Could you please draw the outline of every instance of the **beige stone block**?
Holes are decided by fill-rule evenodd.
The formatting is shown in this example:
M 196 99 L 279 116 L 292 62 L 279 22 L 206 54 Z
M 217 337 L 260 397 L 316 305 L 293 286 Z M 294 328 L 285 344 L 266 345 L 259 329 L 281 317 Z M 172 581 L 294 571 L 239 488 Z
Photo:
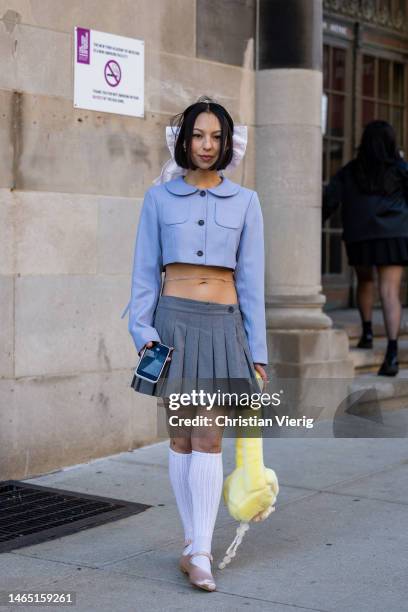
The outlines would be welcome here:
M 0 328 L 0 377 L 12 377 L 14 374 L 14 278 L 11 276 L 0 275 L 0 319 L 1 323 Z M 1 412 L 1 403 L 0 405 L 0 414 Z
M 306 364 L 300 363 L 296 364 L 288 363 L 280 363 L 274 364 L 274 371 L 278 377 L 287 378 L 297 378 L 301 377 L 308 378 L 324 379 L 335 378 L 353 378 L 354 374 L 354 370 L 353 363 L 349 360 L 340 360 L 336 361 L 331 361 L 323 363 Z
M 98 202 L 98 274 L 127 274 L 130 278 L 132 270 L 134 249 L 138 223 L 143 200 L 142 198 L 125 198 L 99 197 Z
M 193 103 L 202 95 L 208 95 L 225 107 L 231 115 L 235 123 L 254 124 L 255 87 L 254 72 L 250 70 L 228 65 L 198 59 L 167 54 L 158 54 L 154 51 L 146 53 L 146 75 L 149 75 L 146 84 L 146 104 L 149 111 L 162 113 L 177 114 Z
M 276 330 L 268 330 L 267 335 L 269 364 L 274 364 L 280 361 L 294 361 L 296 360 L 294 356 L 297 355 L 298 338 L 296 333 L 291 331 L 283 332 Z
M 20 138 L 24 145 L 19 151 L 14 163 L 16 188 L 23 190 L 128 196 L 141 195 L 151 185 L 154 178 L 159 175 L 163 163 L 169 156 L 164 134 L 165 118 L 155 115 L 146 115 L 143 119 L 76 109 L 72 108 L 72 101 L 62 98 L 24 95 L 23 108 L 19 124 Z
M 310 207 L 321 207 L 321 153 L 322 141 L 321 132 L 318 127 L 297 125 L 271 125 L 256 128 L 256 179 L 259 192 L 269 206 L 280 206 L 301 208 Z
M 266 272 L 266 295 L 289 295 L 293 293 L 314 295 L 320 286 L 321 278 L 321 209 L 309 207 L 301 209 L 291 206 L 270 206 L 264 199 L 262 203 L 263 207 L 265 243 Z
M 72 34 L 75 26 L 83 27 L 128 37 L 143 39 L 154 48 L 171 53 L 195 56 L 195 3 L 190 0 L 123 0 L 113 3 L 107 0 L 39 0 L 0 0 L 0 17 L 8 16 L 9 22 L 6 27 L 6 31 L 13 32 L 13 21 L 38 26 L 39 28 Z
M 311 331 L 305 330 L 301 332 L 296 331 L 278 332 L 273 332 L 273 343 L 272 341 L 273 350 L 270 361 L 272 362 L 279 361 L 295 363 L 311 363 L 325 361 L 329 358 L 329 335 L 324 331 Z
M 13 184 L 13 177 L 15 169 L 15 160 L 17 153 L 17 148 L 20 142 L 19 135 L 19 123 L 13 122 L 13 117 L 18 115 L 18 111 L 15 103 L 16 95 L 11 92 L 0 90 L 0 187 L 11 187 Z
M 270 346 L 269 359 L 270 363 L 282 362 L 293 363 L 309 364 L 340 360 L 349 358 L 348 343 L 348 335 L 342 330 L 301 330 L 269 331 L 271 348 Z
M 97 229 L 98 211 L 97 198 L 89 196 L 45 192 L 17 191 L 13 193 L 14 204 L 13 208 L 16 261 L 16 272 L 24 275 L 33 274 L 87 274 L 96 273 L 97 265 Z
M 298 69 L 279 69 L 261 70 L 256 73 L 256 125 L 262 127 L 272 125 L 307 125 L 321 128 L 322 73 L 316 70 Z
M 16 279 L 15 318 L 15 333 L 16 377 L 49 374 L 73 374 L 90 371 L 110 371 L 115 369 L 135 367 L 137 360 L 137 352 L 127 328 L 127 318 L 121 319 L 121 315 L 129 299 L 130 291 L 130 280 L 128 276 L 86 275 L 45 275 L 41 276 L 24 276 Z
M 2 59 L 2 69 L 0 73 L 0 88 L 39 94 L 47 94 L 72 98 L 73 94 L 72 47 L 72 35 L 66 33 L 19 23 L 11 31 L 11 23 L 6 29 L 4 20 L 0 25 L 0 52 Z
M 0 480 L 11 478 L 28 478 L 92 459 L 132 449 L 156 440 L 157 430 L 157 399 L 137 393 L 129 386 L 132 370 L 119 370 L 111 372 L 80 373 L 66 376 L 34 377 L 15 380 L 0 380 Z
M 0 189 L 0 274 L 8 275 L 9 274 L 13 274 L 15 269 L 15 258 L 14 225 L 14 205 L 15 199 L 12 192 L 8 189 Z
M 83 274 L 87 273 L 110 274 L 128 274 L 130 278 L 137 226 L 142 202 L 142 198 L 127 198 L 41 192 L 10 191 L 9 189 L 0 189 L 0 274 Z
M 329 359 L 332 360 L 349 359 L 352 361 L 349 351 L 350 349 L 349 337 L 345 330 L 337 329 L 331 329 L 330 332 L 329 355 Z

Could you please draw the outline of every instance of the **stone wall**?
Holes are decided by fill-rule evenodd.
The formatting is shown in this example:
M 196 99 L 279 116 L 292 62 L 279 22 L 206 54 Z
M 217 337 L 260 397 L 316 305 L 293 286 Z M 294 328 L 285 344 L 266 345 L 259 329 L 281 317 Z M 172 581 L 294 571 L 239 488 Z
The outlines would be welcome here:
M 0 0 L 0 192 L 0 479 L 26 478 L 97 457 L 129 449 L 156 439 L 156 400 L 136 393 L 128 386 L 137 355 L 122 312 L 128 301 L 133 247 L 142 197 L 168 156 L 163 129 L 171 117 L 204 94 L 213 96 L 230 111 L 236 123 L 249 125 L 249 143 L 244 163 L 229 177 L 254 189 L 254 42 L 253 31 L 255 2 L 207 2 L 186 0 L 45 0 Z M 145 40 L 145 115 L 142 119 L 73 108 L 73 49 L 75 25 Z M 223 45 L 214 23 L 226 7 Z

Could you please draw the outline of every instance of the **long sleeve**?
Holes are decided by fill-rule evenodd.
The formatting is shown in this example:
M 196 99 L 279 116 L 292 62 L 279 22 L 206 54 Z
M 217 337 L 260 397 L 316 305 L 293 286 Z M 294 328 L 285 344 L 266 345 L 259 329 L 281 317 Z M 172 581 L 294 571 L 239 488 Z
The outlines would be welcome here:
M 128 329 L 133 338 L 138 353 L 145 344 L 150 341 L 160 341 L 159 334 L 153 326 L 154 313 L 161 290 L 162 254 L 159 222 L 157 212 L 156 203 L 149 188 L 145 195 L 140 216 L 137 232 L 134 251 L 132 279 L 131 286 L 131 299 L 129 305 L 129 320 Z
M 253 192 L 248 208 L 237 254 L 237 263 L 234 275 L 237 292 L 244 325 L 253 362 L 266 365 L 268 361 L 266 334 L 266 325 L 264 287 L 265 262 L 264 241 L 264 231 L 262 211 L 257 192 Z
M 323 190 L 322 217 L 322 221 L 324 222 L 336 211 L 338 207 L 342 202 L 343 192 L 342 169 L 338 172 L 332 177 L 328 185 L 325 186 Z

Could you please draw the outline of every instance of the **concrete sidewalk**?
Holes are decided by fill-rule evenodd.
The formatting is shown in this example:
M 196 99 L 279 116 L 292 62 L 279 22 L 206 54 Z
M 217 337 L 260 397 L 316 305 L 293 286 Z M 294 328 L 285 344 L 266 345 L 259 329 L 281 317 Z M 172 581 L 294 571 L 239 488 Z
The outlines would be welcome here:
M 167 472 L 168 441 L 106 458 L 26 481 L 71 490 L 150 504 L 154 506 L 141 514 L 51 541 L 0 555 L 0 590 L 76 591 L 77 603 L 72 609 L 79 612 L 103 612 L 181 610 L 271 610 L 275 612 L 297 612 L 304 610 L 339 612 L 394 612 L 406 610 L 408 557 L 408 447 L 406 439 L 300 439 L 271 438 L 265 440 L 265 464 L 276 471 L 281 486 L 275 510 L 265 522 L 252 525 L 231 565 L 215 573 L 218 592 L 206 593 L 193 589 L 176 567 L 182 543 L 182 532 Z M 234 537 L 236 525 L 221 502 L 213 543 L 215 568 Z M 233 469 L 234 439 L 224 439 L 224 471 L 227 475 Z M 55 611 L 61 607 L 40 607 Z M 1 609 L 16 610 L 15 606 Z

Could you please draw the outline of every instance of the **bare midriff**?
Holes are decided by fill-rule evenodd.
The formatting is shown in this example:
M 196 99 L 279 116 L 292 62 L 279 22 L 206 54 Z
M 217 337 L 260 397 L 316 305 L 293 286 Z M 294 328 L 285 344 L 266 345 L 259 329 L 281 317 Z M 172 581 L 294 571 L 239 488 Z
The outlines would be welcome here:
M 172 296 L 204 301 L 226 304 L 237 304 L 238 301 L 232 269 L 223 267 L 176 263 L 165 265 L 165 275 L 162 295 Z

